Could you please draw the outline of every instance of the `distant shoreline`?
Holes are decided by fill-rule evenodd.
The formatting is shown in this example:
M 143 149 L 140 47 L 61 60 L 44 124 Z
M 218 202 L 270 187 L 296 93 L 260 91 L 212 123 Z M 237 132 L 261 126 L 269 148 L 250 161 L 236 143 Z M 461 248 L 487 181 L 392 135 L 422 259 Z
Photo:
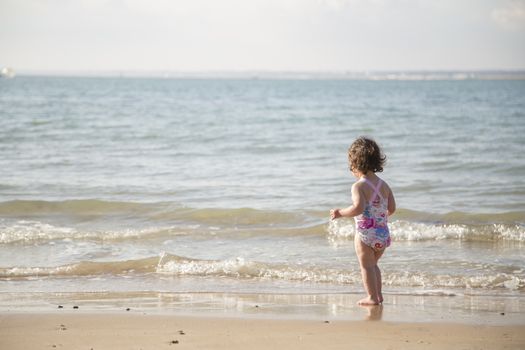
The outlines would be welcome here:
M 424 70 L 404 71 L 341 71 L 327 72 L 305 71 L 198 71 L 188 72 L 166 71 L 40 71 L 22 70 L 17 72 L 18 77 L 61 77 L 142 78 L 187 79 L 224 79 L 275 80 L 356 80 L 361 81 L 365 80 L 372 81 L 417 81 L 452 80 L 456 81 L 471 80 L 525 80 L 525 70 L 480 70 L 464 71 L 458 70 L 428 71 Z

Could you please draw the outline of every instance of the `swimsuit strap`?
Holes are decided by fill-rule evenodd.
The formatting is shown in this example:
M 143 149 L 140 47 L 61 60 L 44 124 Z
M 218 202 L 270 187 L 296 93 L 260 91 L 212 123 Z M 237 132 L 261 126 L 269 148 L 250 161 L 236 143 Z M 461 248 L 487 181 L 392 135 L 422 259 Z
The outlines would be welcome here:
M 365 178 L 362 179 L 365 181 L 366 185 L 367 184 L 372 188 L 374 192 L 369 202 L 372 203 L 374 202 L 377 196 L 379 196 L 382 200 L 383 198 L 383 197 L 379 191 L 379 188 L 380 190 L 382 184 L 382 180 L 380 178 L 379 180 L 375 186 L 374 185 L 371 181 Z

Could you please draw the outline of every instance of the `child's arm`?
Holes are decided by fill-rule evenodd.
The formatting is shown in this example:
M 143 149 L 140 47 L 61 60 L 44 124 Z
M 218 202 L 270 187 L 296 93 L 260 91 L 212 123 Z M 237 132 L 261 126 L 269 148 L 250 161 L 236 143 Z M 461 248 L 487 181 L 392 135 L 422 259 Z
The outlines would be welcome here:
M 396 204 L 394 196 L 392 191 L 389 187 L 388 207 L 388 214 L 389 216 L 393 215 L 396 210 Z
M 365 206 L 364 198 L 361 193 L 360 189 L 356 183 L 352 187 L 352 198 L 353 204 L 347 208 L 341 209 L 332 209 L 330 212 L 332 220 L 342 217 L 354 217 L 363 213 Z

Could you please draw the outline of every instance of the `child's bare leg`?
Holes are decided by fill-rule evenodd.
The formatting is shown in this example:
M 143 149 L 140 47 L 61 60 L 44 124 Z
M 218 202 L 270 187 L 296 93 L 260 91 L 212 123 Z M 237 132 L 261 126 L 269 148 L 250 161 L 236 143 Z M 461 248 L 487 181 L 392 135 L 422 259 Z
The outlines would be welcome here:
M 384 299 L 382 293 L 382 279 L 381 272 L 377 264 L 384 251 L 384 249 L 380 251 L 375 251 L 376 265 L 375 267 L 376 271 L 376 282 L 377 296 L 380 304 L 381 303 L 382 303 Z
M 381 272 L 378 266 L 376 265 L 375 269 L 376 271 L 376 282 L 377 296 L 379 303 L 382 303 L 384 299 L 382 293 L 382 281 Z
M 357 237 L 355 239 L 355 247 L 357 256 L 360 264 L 363 283 L 368 296 L 358 302 L 358 304 L 365 305 L 377 305 L 381 303 L 378 298 L 377 281 L 377 259 L 374 250 L 365 244 Z

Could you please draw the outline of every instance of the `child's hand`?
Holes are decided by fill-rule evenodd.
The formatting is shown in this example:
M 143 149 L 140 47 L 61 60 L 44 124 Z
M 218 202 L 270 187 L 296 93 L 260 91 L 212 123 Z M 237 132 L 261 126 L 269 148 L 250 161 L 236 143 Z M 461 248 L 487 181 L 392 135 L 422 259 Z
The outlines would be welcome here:
M 342 217 L 341 216 L 339 209 L 333 209 L 331 210 L 330 211 L 330 216 L 332 220 Z

